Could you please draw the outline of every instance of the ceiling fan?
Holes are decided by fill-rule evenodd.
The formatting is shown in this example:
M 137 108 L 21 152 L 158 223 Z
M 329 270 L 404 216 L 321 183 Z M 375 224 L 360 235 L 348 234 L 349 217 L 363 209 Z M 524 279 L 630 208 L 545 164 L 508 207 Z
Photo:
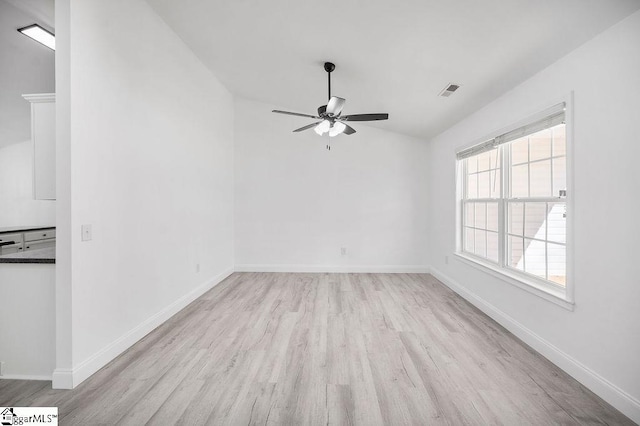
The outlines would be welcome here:
M 350 126 L 345 122 L 388 120 L 389 114 L 385 113 L 341 115 L 343 109 L 346 101 L 342 98 L 331 95 L 331 74 L 335 69 L 335 65 L 330 62 L 324 62 L 324 68 L 328 76 L 328 103 L 319 107 L 317 115 L 313 115 L 277 110 L 271 112 L 310 118 L 321 120 L 297 129 L 292 132 L 299 132 L 313 128 L 318 135 L 322 135 L 328 133 L 331 138 L 342 133 L 350 135 L 357 131 Z

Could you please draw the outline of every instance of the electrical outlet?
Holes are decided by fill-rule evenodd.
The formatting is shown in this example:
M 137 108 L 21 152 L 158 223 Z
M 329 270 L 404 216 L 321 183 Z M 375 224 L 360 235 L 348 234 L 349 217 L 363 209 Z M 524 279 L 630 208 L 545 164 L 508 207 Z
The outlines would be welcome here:
M 445 264 L 448 264 L 449 262 L 449 257 L 447 256 L 445 256 L 444 261 L 445 259 Z
M 346 256 L 347 254 L 347 248 L 345 247 L 341 247 L 341 254 L 342 256 Z
M 89 224 L 84 224 L 86 225 L 82 225 L 81 230 L 82 228 L 82 241 L 91 241 L 92 239 L 92 226 Z
M 0 376 L 3 376 L 4 375 L 4 371 L 5 363 L 3 360 L 1 363 L 0 361 Z
M 196 273 L 199 273 L 200 271 L 200 265 L 198 262 L 195 267 Z

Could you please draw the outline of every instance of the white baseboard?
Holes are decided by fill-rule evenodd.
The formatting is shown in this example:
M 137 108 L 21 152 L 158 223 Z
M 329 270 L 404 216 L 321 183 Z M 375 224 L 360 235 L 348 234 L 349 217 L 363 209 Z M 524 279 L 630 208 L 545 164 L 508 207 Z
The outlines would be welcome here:
M 27 380 L 46 381 L 50 381 L 52 380 L 52 376 L 42 375 L 30 375 L 10 374 L 6 374 L 8 375 L 4 375 L 0 376 L 0 380 Z
M 429 273 L 429 266 L 423 265 L 314 265 L 292 264 L 241 264 L 235 266 L 235 272 L 281 272 L 304 273 L 320 273 L 324 272 L 331 273 Z
M 222 281 L 234 272 L 233 267 L 228 269 L 207 281 L 169 305 L 120 337 L 72 369 L 55 369 L 52 378 L 52 388 L 57 389 L 72 389 L 119 355 L 178 312 L 196 299 Z
M 603 399 L 627 416 L 636 423 L 640 424 L 640 402 L 632 396 L 555 346 L 485 300 L 443 273 L 430 266 L 431 274 L 448 287 L 478 308 L 560 368 L 566 372 Z
M 52 377 L 52 389 L 73 389 L 74 385 L 73 376 L 73 369 L 66 369 L 58 368 L 54 370 Z

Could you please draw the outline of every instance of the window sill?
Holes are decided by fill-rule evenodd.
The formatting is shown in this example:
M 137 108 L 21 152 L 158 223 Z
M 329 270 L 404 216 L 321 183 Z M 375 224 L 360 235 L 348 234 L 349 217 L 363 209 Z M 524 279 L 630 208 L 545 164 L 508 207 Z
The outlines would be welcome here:
M 493 265 L 487 263 L 463 253 L 454 253 L 456 259 L 475 268 L 500 279 L 505 282 L 510 284 L 570 311 L 574 311 L 574 302 L 570 301 L 567 297 L 566 291 L 545 286 L 533 280 L 530 280 Z

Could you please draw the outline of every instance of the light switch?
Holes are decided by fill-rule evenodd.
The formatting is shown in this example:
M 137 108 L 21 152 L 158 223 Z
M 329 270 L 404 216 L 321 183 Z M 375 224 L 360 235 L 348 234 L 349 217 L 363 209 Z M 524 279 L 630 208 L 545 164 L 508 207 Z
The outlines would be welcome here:
M 85 224 L 87 225 L 82 225 L 82 241 L 88 241 L 92 240 L 92 226 L 89 224 Z

